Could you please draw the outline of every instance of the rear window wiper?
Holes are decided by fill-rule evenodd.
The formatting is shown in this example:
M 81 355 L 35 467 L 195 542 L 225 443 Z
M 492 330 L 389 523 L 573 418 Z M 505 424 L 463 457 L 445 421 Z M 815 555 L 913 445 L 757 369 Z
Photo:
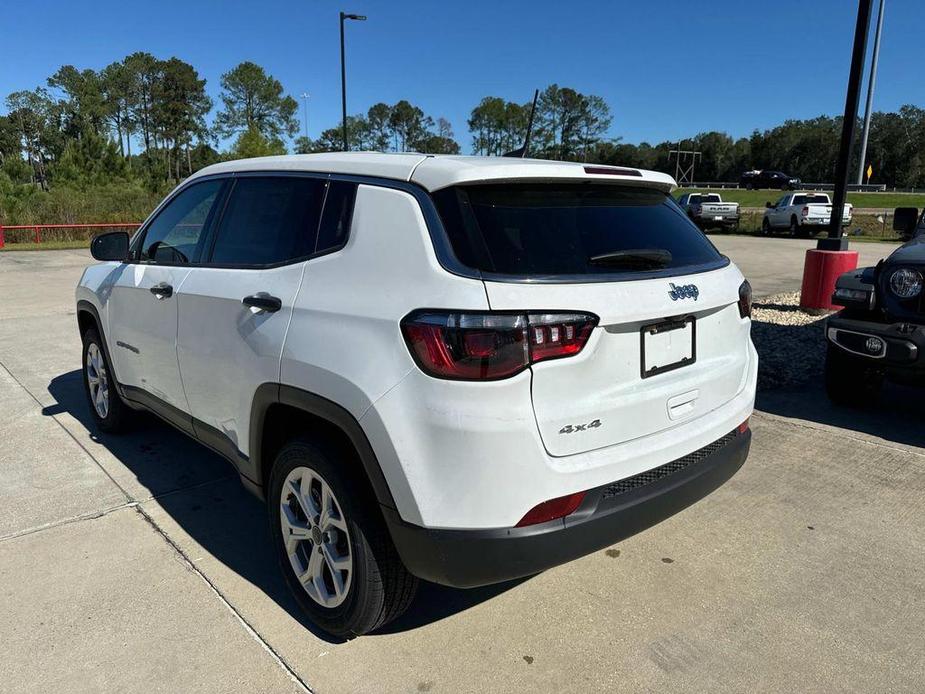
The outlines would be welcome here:
M 592 265 L 602 265 L 622 267 L 632 267 L 661 268 L 670 265 L 673 256 L 667 249 L 650 248 L 652 249 L 630 249 L 594 255 L 588 258 L 588 263 Z

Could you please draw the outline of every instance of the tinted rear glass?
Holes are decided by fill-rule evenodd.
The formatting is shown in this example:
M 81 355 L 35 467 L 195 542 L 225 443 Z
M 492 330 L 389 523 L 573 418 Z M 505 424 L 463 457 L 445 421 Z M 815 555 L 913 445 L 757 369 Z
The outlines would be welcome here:
M 454 187 L 434 193 L 434 198 L 456 256 L 463 264 L 481 271 L 520 276 L 600 274 L 624 273 L 645 270 L 675 270 L 721 264 L 725 260 L 703 234 L 667 194 L 649 189 L 589 184 L 535 184 L 531 183 Z M 616 262 L 599 262 L 602 255 L 615 255 Z M 659 259 L 658 265 L 646 264 L 653 256 Z
M 704 195 L 701 202 L 714 203 L 720 203 L 721 199 L 719 195 L 713 194 L 709 195 Z

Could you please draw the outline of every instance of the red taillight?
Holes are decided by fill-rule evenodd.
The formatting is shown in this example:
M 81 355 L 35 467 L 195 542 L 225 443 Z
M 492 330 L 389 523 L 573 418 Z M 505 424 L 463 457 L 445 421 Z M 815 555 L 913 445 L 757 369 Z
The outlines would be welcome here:
M 517 523 L 515 527 L 522 527 L 545 522 L 567 516 L 577 510 L 584 498 L 585 492 L 576 493 L 542 502 L 533 508 Z
M 802 209 L 802 216 L 808 216 L 809 212 L 809 208 L 808 206 L 804 206 Z
M 582 350 L 598 320 L 595 315 L 580 313 L 516 314 L 504 313 L 464 313 L 421 310 L 413 313 L 401 322 L 401 328 L 412 355 L 424 372 L 437 377 L 464 380 L 494 380 L 512 376 L 531 364 L 544 360 L 574 355 Z
M 745 419 L 737 428 L 737 433 L 741 435 L 748 431 L 749 427 L 749 418 Z
M 751 317 L 752 305 L 752 289 L 750 283 L 746 280 L 744 280 L 739 289 L 739 295 L 738 306 L 741 318 Z

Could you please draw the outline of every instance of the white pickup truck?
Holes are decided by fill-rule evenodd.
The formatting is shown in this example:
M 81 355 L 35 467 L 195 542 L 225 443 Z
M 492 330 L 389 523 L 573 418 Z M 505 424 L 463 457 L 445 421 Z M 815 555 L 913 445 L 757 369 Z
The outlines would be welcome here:
M 788 229 L 792 235 L 807 237 L 815 234 L 829 225 L 832 213 L 832 205 L 829 197 L 826 193 L 804 192 L 785 193 L 775 204 L 767 202 L 762 223 L 762 233 L 766 235 L 775 230 Z M 843 211 L 842 222 L 843 227 L 851 223 L 853 209 L 851 203 L 845 203 Z
M 713 193 L 686 193 L 677 200 L 678 204 L 701 229 L 713 228 L 717 227 L 734 230 L 738 228 L 740 216 L 739 211 L 739 204 L 735 202 L 724 202 L 719 194 Z

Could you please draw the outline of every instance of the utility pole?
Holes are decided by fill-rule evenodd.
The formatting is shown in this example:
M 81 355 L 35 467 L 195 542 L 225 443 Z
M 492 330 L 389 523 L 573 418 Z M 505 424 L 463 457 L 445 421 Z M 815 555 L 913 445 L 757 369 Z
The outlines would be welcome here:
M 342 139 L 343 151 L 348 151 L 347 117 L 346 102 L 346 83 L 345 60 L 344 27 L 345 20 L 365 21 L 368 17 L 361 15 L 344 13 L 342 10 L 339 14 L 340 22 L 340 43 L 341 65 L 342 89 Z
M 834 192 L 828 237 L 818 241 L 817 250 L 847 250 L 847 240 L 842 237 L 842 219 L 848 181 L 850 159 L 859 102 L 859 97 L 873 0 L 859 0 L 858 10 L 843 122 L 839 153 L 836 170 Z
M 310 96 L 309 92 L 304 92 L 300 95 L 303 100 L 304 106 L 304 134 L 307 140 L 309 139 L 308 116 L 308 100 Z
M 857 180 L 858 185 L 862 185 L 864 173 L 871 117 L 872 102 L 878 65 L 880 43 L 884 16 L 885 0 L 880 0 L 877 25 L 874 41 L 870 74 L 869 78 L 861 146 Z
M 690 185 L 694 183 L 694 175 L 696 160 L 701 157 L 701 152 L 693 150 L 681 150 L 681 141 L 679 141 L 677 148 L 669 151 L 669 162 L 674 154 L 676 158 L 676 172 L 675 179 L 679 186 Z

